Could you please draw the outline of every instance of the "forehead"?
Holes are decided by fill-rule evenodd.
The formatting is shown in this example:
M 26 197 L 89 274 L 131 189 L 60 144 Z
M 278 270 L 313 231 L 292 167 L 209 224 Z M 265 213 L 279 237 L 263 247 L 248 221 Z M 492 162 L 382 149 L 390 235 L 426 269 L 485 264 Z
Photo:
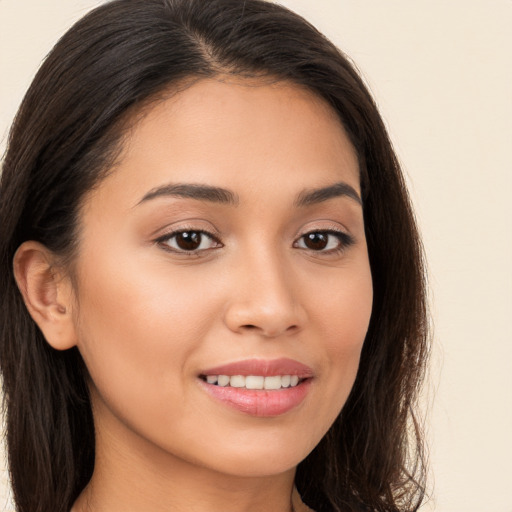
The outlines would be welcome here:
M 276 187 L 287 187 L 290 191 L 328 185 L 340 179 L 346 181 L 359 191 L 359 173 L 357 156 L 335 111 L 324 100 L 308 90 L 293 83 L 229 78 L 201 80 L 155 104 L 145 111 L 129 132 L 115 169 L 98 189 L 115 187 L 117 194 L 124 191 L 125 195 L 138 196 L 167 182 L 207 183 L 216 186 L 235 188 L 242 199 L 245 192 L 256 192 L 261 184 L 275 181 Z

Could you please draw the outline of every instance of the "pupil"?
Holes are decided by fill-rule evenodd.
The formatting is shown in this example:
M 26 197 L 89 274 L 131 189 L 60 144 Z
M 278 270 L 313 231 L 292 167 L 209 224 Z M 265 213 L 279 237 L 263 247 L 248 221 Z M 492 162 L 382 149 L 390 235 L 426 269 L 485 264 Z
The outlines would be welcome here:
M 200 245 L 201 241 L 201 234 L 197 232 L 182 232 L 176 236 L 176 242 L 179 247 L 184 250 L 188 250 L 188 251 L 197 249 Z
M 305 245 L 310 249 L 315 250 L 319 250 L 323 249 L 327 246 L 328 242 L 328 236 L 324 234 L 320 233 L 311 233 L 305 236 Z

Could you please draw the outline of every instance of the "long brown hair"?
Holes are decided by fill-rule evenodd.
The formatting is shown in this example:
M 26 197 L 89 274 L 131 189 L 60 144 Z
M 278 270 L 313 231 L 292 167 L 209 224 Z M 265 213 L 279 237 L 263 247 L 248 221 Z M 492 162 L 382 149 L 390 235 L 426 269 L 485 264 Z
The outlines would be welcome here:
M 413 409 L 428 354 L 424 264 L 422 249 L 403 178 L 385 128 L 369 92 L 347 58 L 304 19 L 280 6 L 259 0 L 114 0 L 91 12 L 62 37 L 43 64 L 26 95 L 11 130 L 0 183 L 0 362 L 3 379 L 9 465 L 15 502 L 19 512 L 67 512 L 90 478 L 94 467 L 94 429 L 83 361 L 75 348 L 61 353 L 50 348 L 28 313 L 14 279 L 12 265 L 15 250 L 26 240 L 37 240 L 69 262 L 79 249 L 77 239 L 78 210 L 83 196 L 103 178 L 121 144 L 126 113 L 139 111 L 152 98 L 189 78 L 211 77 L 221 73 L 249 76 L 268 76 L 302 85 L 327 101 L 338 114 L 359 157 L 366 234 L 374 289 L 373 310 L 356 381 L 342 412 L 321 442 L 297 469 L 296 484 L 306 503 L 319 512 L 364 511 L 408 512 L 418 509 L 423 497 L 425 468 L 421 430 Z

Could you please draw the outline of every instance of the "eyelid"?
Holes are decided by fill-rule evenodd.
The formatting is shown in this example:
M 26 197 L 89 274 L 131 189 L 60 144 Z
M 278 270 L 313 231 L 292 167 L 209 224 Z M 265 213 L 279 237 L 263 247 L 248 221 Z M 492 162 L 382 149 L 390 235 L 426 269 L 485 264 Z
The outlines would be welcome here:
M 153 230 L 148 236 L 155 241 L 158 239 L 177 232 L 184 231 L 204 231 L 205 233 L 218 238 L 222 236 L 217 228 L 210 222 L 200 217 L 185 217 L 181 219 L 161 225 L 158 228 Z
M 297 239 L 309 233 L 316 232 L 326 232 L 328 233 L 345 235 L 349 237 L 355 241 L 355 237 L 352 235 L 350 230 L 338 222 L 326 219 L 320 219 L 303 225 L 297 233 L 296 237 Z

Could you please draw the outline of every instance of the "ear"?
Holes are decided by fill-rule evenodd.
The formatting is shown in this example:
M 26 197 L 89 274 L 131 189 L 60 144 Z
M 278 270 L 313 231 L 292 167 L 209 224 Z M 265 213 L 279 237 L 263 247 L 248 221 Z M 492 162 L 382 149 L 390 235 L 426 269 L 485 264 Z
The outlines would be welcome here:
M 57 350 L 66 350 L 76 345 L 76 331 L 73 316 L 73 291 L 69 277 L 57 271 L 56 260 L 52 252 L 39 242 L 27 241 L 18 248 L 13 261 L 15 278 L 29 313 L 39 327 L 48 343 Z

